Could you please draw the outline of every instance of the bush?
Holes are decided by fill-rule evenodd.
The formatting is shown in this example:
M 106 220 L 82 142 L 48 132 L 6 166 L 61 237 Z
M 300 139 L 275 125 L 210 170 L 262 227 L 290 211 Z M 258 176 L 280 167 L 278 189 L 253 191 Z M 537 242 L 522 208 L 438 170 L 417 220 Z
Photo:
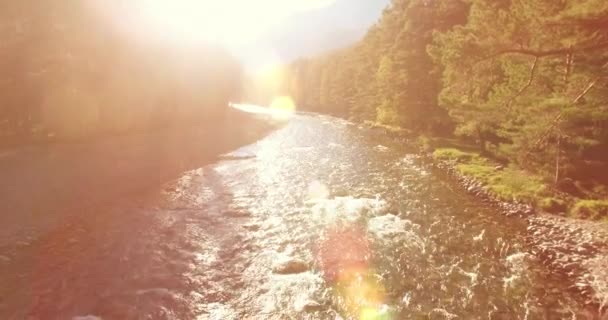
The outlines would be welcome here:
M 443 149 L 437 149 L 434 153 L 434 158 L 440 160 L 446 160 L 458 162 L 457 168 L 460 174 L 476 179 L 484 185 L 487 190 L 501 200 L 508 201 L 524 201 L 530 203 L 535 203 L 539 197 L 546 197 L 547 189 L 542 177 L 531 175 L 515 167 L 503 168 L 497 164 L 475 153 L 464 152 L 460 150 L 451 148 L 445 148 Z
M 422 135 L 417 138 L 417 143 L 420 149 L 425 152 L 431 152 L 433 149 L 431 144 L 431 140 L 426 136 Z
M 377 114 L 376 121 L 381 124 L 392 126 L 398 126 L 400 123 L 400 118 L 399 113 L 397 109 L 391 102 L 387 100 L 381 105 L 377 109 Z
M 543 211 L 550 213 L 562 213 L 567 211 L 568 204 L 567 206 L 567 204 L 564 200 L 552 197 L 547 197 L 539 200 L 537 204 L 538 208 L 539 208 Z
M 530 203 L 534 203 L 538 198 L 546 195 L 547 188 L 542 178 L 530 174 L 516 168 L 508 168 L 497 172 L 491 177 L 489 184 L 489 188 L 503 199 L 507 200 L 524 201 Z
M 574 206 L 571 211 L 571 215 L 578 218 L 598 220 L 604 219 L 604 220 L 608 219 L 608 200 L 579 200 Z
M 475 160 L 478 162 L 482 160 L 479 155 L 480 154 L 464 152 L 457 149 L 451 148 L 439 148 L 433 153 L 433 157 L 438 160 L 447 160 L 447 161 L 451 160 L 462 163 L 471 161 Z

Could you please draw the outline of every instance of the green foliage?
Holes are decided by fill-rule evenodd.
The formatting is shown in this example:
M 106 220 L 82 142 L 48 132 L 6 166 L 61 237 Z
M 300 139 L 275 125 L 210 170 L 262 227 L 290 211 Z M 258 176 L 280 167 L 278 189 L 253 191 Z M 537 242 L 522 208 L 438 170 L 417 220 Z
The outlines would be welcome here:
M 385 100 L 377 109 L 377 116 L 376 121 L 381 124 L 385 125 L 394 126 L 400 124 L 398 108 L 393 102 L 389 100 Z
M 496 165 L 486 162 L 474 162 L 469 164 L 462 164 L 458 165 L 458 169 L 462 175 L 473 177 L 477 179 L 482 183 L 488 191 L 502 200 L 509 201 L 520 201 L 528 203 L 534 203 L 540 197 L 546 195 L 546 185 L 540 177 L 531 176 L 527 173 L 519 169 L 515 168 L 497 169 Z
M 607 72 L 608 29 L 604 28 L 608 20 L 608 5 L 603 1 L 592 0 L 578 1 L 555 1 L 551 0 L 513 1 L 473 0 L 467 23 L 446 32 L 436 32 L 434 41 L 429 50 L 435 61 L 443 67 L 443 86 L 439 101 L 457 124 L 457 134 L 477 141 L 480 147 L 500 158 L 512 161 L 523 167 L 557 179 L 576 174 L 577 165 L 585 160 L 605 161 L 605 158 L 590 157 L 596 148 L 608 145 L 608 82 L 604 80 Z
M 474 178 L 483 184 L 488 191 L 499 199 L 507 201 L 521 201 L 529 203 L 533 203 L 538 199 L 548 194 L 546 184 L 541 177 L 532 175 L 518 168 L 514 167 L 503 168 L 497 164 L 490 160 L 481 156 L 477 153 L 466 152 L 452 148 L 443 148 L 435 150 L 433 155 L 435 159 L 443 161 L 452 161 L 457 163 L 456 167 L 461 175 Z
M 417 143 L 421 150 L 425 152 L 432 152 L 433 150 L 432 143 L 430 138 L 424 135 L 420 135 L 417 139 Z
M 482 162 L 481 158 L 480 158 L 479 154 L 466 152 L 457 149 L 451 148 L 439 148 L 434 151 L 433 155 L 435 159 L 439 160 L 448 161 L 455 161 L 461 163 L 470 162 L 474 160 L 477 163 Z
M 356 120 L 369 120 L 392 125 L 399 125 L 416 132 L 440 131 L 449 126 L 450 120 L 445 110 L 439 107 L 437 99 L 440 88 L 440 67 L 433 62 L 427 51 L 427 46 L 432 43 L 434 30 L 448 30 L 455 25 L 464 23 L 467 5 L 462 0 L 452 0 L 428 1 L 422 0 L 395 0 L 385 12 L 378 24 L 372 28 L 361 42 L 351 47 L 309 60 L 302 60 L 292 63 L 289 82 L 296 84 L 290 89 L 300 106 L 308 110 L 340 115 Z
M 547 195 L 547 186 L 541 177 L 536 176 L 532 176 L 528 173 L 516 168 L 507 168 L 494 175 L 490 181 L 489 188 L 503 199 L 508 200 L 523 201 L 529 203 L 534 203 L 534 201 L 540 197 Z
M 562 213 L 566 212 L 568 208 L 568 204 L 562 199 L 554 197 L 547 197 L 540 199 L 537 204 L 538 208 L 545 212 L 552 213 Z
M 528 201 L 548 211 L 563 211 L 566 204 L 548 191 L 550 183 L 557 188 L 569 180 L 586 185 L 583 192 L 572 191 L 574 196 L 601 198 L 607 191 L 592 191 L 594 185 L 608 185 L 608 127 L 608 2 L 601 0 L 534 0 L 526 1 L 504 0 L 394 0 L 381 19 L 357 45 L 323 56 L 296 62 L 291 67 L 300 105 L 317 111 L 347 116 L 351 119 L 400 126 L 418 135 L 444 133 L 454 134 L 466 144 L 475 143 L 477 153 L 468 153 L 453 149 L 437 149 L 434 155 L 437 159 L 455 161 L 462 173 L 480 179 L 489 190 L 503 199 Z M 500 170 L 490 158 L 511 165 Z M 435 146 L 434 141 L 424 141 L 423 145 L 428 151 Z
M 571 215 L 574 217 L 581 218 L 597 220 L 604 220 L 608 218 L 608 200 L 579 200 L 574 206 L 571 211 Z

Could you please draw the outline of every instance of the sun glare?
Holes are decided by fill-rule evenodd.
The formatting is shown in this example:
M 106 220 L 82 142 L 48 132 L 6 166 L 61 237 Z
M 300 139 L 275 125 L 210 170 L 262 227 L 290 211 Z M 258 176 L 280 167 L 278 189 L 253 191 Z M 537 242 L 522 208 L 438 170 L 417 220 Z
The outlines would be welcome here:
M 287 121 L 294 115 L 296 111 L 296 107 L 295 103 L 291 97 L 285 96 L 275 98 L 269 107 L 264 107 L 255 105 L 247 104 L 231 104 L 230 106 L 241 111 L 253 114 L 265 115 L 270 117 L 271 119 L 279 121 Z
M 237 45 L 252 42 L 266 30 L 295 13 L 324 7 L 329 5 L 336 0 L 259 0 L 255 1 L 247 0 L 135 0 L 122 5 L 114 14 L 121 17 L 130 16 L 129 22 L 121 21 L 120 24 L 128 24 L 128 28 L 133 28 L 134 23 L 143 32 L 151 36 L 163 38 L 174 41 L 212 41 L 227 45 Z M 111 10 L 116 11 L 116 5 Z

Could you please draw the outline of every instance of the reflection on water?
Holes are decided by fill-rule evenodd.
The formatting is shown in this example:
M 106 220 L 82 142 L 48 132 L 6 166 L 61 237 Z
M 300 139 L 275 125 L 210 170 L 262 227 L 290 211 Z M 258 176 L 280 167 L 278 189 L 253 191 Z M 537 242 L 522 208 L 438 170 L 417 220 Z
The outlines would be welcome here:
M 417 156 L 385 137 L 329 117 L 295 116 L 289 125 L 260 142 L 237 151 L 230 159 L 190 173 L 166 188 L 161 197 L 157 193 L 130 204 L 100 210 L 97 221 L 67 228 L 45 248 L 35 248 L 43 266 L 32 275 L 24 274 L 30 293 L 18 288 L 10 299 L 0 300 L 0 319 L 41 319 L 51 314 L 63 319 L 86 316 L 109 319 L 457 319 L 582 319 L 586 313 L 577 295 L 567 289 L 568 283 L 555 277 L 527 251 L 525 221 L 504 217 L 429 170 Z
M 268 140 L 249 149 L 258 153 L 257 162 L 234 164 L 240 166 L 254 166 L 257 178 L 247 188 L 265 190 L 265 200 L 252 205 L 268 216 L 281 216 L 280 228 L 292 255 L 314 261 L 314 272 L 321 274 L 329 291 L 329 306 L 343 317 L 355 319 L 468 318 L 488 318 L 523 319 L 568 317 L 581 307 L 575 296 L 568 293 L 564 284 L 546 276 L 547 271 L 527 253 L 525 242 L 525 222 L 504 217 L 458 189 L 436 174 L 431 174 L 416 155 L 403 151 L 401 146 L 381 136 L 375 136 L 337 119 L 300 117 Z M 334 317 L 329 313 L 315 313 L 313 318 Z M 278 245 L 277 251 L 281 252 L 285 246 Z
M 296 111 L 296 107 L 294 102 L 292 98 L 287 96 L 282 96 L 274 99 L 271 103 L 269 107 L 262 107 L 257 105 L 247 104 L 231 104 L 231 107 L 241 111 L 253 114 L 257 114 L 262 116 L 266 116 L 273 120 L 282 121 L 287 121 L 293 117 Z

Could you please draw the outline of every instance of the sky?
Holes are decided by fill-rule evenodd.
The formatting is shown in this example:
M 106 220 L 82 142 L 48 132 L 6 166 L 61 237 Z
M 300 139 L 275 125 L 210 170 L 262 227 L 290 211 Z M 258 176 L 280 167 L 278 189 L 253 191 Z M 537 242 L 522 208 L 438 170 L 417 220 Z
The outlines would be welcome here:
M 213 41 L 231 47 L 249 44 L 256 41 L 263 33 L 290 16 L 298 13 L 330 6 L 336 0 L 192 0 L 132 0 L 122 9 L 129 11 L 130 22 L 137 24 L 151 36 L 162 37 L 168 41 L 183 42 Z
M 347 10 L 357 10 L 365 16 L 371 16 L 375 20 L 388 0 L 212 0 L 130 0 L 109 5 L 104 1 L 98 2 L 101 10 L 121 28 L 140 37 L 162 41 L 170 45 L 185 45 L 203 43 L 216 43 L 228 49 L 249 68 L 262 69 L 269 65 L 284 63 L 298 54 L 305 55 L 316 53 L 309 49 L 319 47 L 320 51 L 331 49 L 318 43 L 333 42 L 332 35 L 343 41 L 335 44 L 339 46 L 356 40 L 342 30 L 330 30 L 340 28 L 338 22 L 350 17 L 355 20 L 364 20 L 359 27 L 348 26 L 363 31 L 373 22 L 363 19 Z M 317 13 L 325 16 L 323 21 L 313 20 Z M 337 31 L 343 31 L 342 36 L 336 36 Z M 368 13 L 370 5 L 375 9 Z

